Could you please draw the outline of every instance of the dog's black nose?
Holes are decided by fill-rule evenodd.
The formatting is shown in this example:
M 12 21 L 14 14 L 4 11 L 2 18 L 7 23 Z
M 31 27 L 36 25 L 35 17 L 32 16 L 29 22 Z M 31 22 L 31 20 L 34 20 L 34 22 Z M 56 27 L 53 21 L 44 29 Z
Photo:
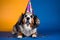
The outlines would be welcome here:
M 28 20 L 31 18 L 27 17 L 27 21 Z

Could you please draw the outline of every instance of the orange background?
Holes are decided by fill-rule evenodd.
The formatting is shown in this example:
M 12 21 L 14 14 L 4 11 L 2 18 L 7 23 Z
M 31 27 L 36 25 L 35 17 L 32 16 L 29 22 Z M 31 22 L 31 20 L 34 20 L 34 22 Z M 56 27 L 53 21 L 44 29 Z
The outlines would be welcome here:
M 28 0 L 1 0 L 0 3 L 1 4 L 0 7 L 1 11 L 0 9 L 0 33 L 1 31 L 5 32 L 6 31 L 7 32 L 12 31 L 13 26 L 18 20 L 19 16 L 21 16 L 22 12 L 23 14 L 25 10 L 28 3 Z

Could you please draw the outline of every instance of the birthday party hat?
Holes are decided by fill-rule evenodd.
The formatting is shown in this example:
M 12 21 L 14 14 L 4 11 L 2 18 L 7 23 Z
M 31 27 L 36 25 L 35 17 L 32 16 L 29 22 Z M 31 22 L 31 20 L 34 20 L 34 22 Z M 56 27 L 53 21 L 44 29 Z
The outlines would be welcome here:
M 26 6 L 26 11 L 24 12 L 29 12 L 33 13 L 32 5 L 31 4 L 30 0 L 29 1 L 27 7 Z

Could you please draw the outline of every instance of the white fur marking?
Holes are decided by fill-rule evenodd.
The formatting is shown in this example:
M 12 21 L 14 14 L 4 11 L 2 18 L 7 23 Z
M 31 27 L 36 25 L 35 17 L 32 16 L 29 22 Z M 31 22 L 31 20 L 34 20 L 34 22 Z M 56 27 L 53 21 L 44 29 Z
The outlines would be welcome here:
M 26 36 L 29 36 L 34 33 L 36 32 L 36 28 L 32 30 L 32 29 L 29 24 L 28 27 L 26 23 L 23 27 L 24 27 L 23 29 L 20 25 L 21 32 Z
M 37 35 L 35 34 L 33 34 L 32 37 L 37 37 Z
M 22 36 L 20 35 L 16 38 L 22 38 Z

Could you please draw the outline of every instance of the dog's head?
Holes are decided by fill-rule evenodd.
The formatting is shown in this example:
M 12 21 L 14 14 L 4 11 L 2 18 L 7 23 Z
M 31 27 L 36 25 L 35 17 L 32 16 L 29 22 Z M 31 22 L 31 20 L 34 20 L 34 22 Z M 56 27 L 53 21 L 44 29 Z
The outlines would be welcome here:
M 37 17 L 37 16 L 29 12 L 28 12 L 24 14 L 23 14 L 18 22 L 20 23 L 18 24 L 24 24 L 31 25 L 31 27 L 36 27 L 39 23 L 40 25 L 40 21 Z
M 26 13 L 25 15 L 24 13 L 23 19 L 23 23 L 25 23 L 29 25 L 29 24 L 34 23 L 34 17 L 32 13 Z

